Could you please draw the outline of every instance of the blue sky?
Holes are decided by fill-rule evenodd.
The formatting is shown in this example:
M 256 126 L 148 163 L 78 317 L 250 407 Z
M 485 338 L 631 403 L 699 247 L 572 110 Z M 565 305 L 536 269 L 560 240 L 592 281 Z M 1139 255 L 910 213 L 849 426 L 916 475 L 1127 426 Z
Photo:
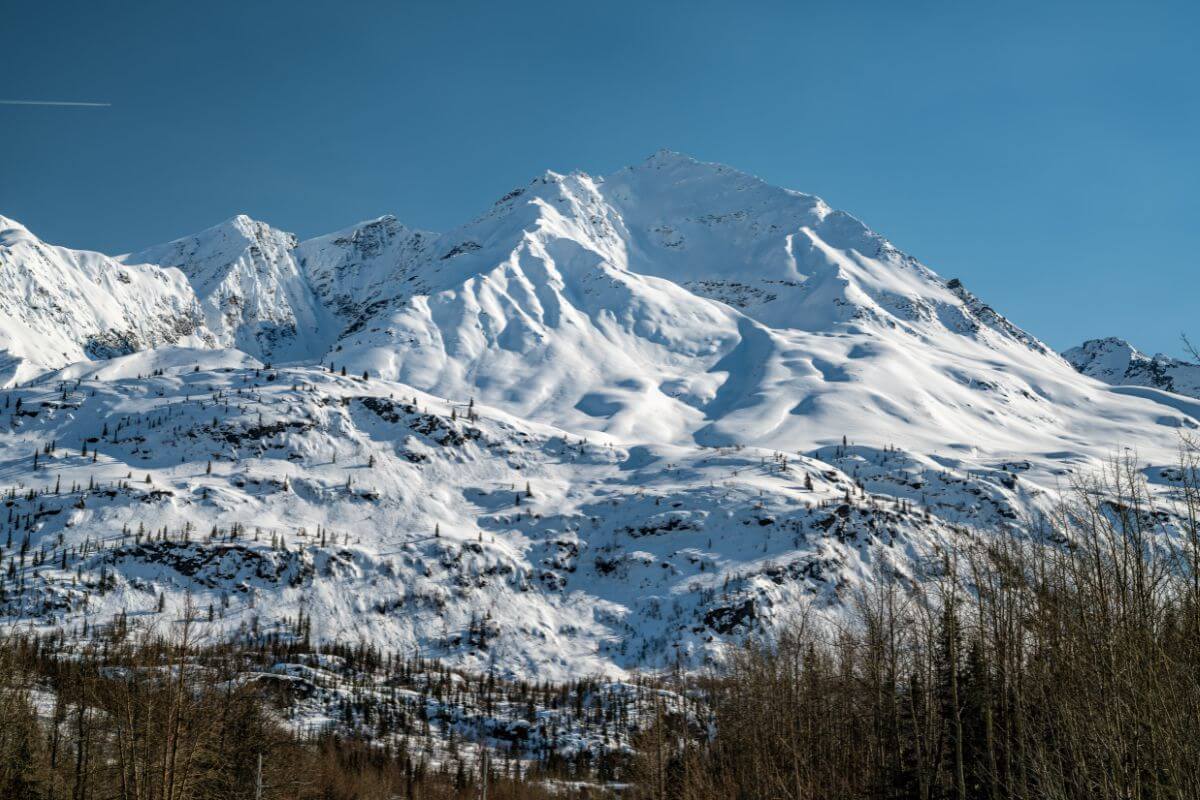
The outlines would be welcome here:
M 781 185 L 811 192 L 854 214 L 947 277 L 956 276 L 1006 315 L 1058 348 L 1101 335 L 1122 335 L 1146 350 L 1178 353 L 1182 330 L 1200 337 L 1200 257 L 1195 242 L 1200 210 L 1200 11 L 1195 3 L 1021 2 L 670 3 L 242 2 L 13 3 L 6 6 L 0 38 L 0 98 L 112 102 L 109 108 L 0 107 L 0 210 L 55 243 L 119 253 L 189 233 L 242 212 L 307 237 L 388 212 L 415 226 L 441 230 L 481 212 L 497 197 L 548 168 L 606 173 L 665 147 L 738 167 Z

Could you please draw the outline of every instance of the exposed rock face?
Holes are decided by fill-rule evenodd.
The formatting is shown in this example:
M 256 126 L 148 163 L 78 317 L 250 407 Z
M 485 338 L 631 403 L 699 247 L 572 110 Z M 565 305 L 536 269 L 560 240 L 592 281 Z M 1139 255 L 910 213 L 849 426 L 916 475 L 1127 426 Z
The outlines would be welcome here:
M 1146 356 L 1122 338 L 1093 339 L 1064 352 L 1063 356 L 1080 372 L 1113 385 L 1125 385 L 1144 386 L 1200 398 L 1200 364 L 1191 363 L 1161 354 Z

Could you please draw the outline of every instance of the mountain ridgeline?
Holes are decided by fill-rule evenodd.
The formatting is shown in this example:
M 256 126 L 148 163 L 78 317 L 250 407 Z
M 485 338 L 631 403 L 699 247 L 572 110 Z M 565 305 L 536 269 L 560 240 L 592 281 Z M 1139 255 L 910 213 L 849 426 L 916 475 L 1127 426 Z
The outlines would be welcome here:
M 215 630 L 255 638 L 307 621 L 305 634 L 326 641 L 370 640 L 380 648 L 435 657 L 469 669 L 556 678 L 721 661 L 730 642 L 777 630 L 801 608 L 842 609 L 857 587 L 884 576 L 919 585 L 946 546 L 999 532 L 1033 536 L 1067 485 L 1088 475 L 1123 447 L 1135 448 L 1150 492 L 1171 493 L 1180 438 L 1200 426 L 1194 368 L 1091 342 L 1063 358 L 955 280 L 944 279 L 845 212 L 735 170 L 666 151 L 606 177 L 549 172 L 506 194 L 482 215 L 447 233 L 421 232 L 386 216 L 305 242 L 244 215 L 179 240 L 114 257 L 47 245 L 18 223 L 0 218 L 0 414 L 0 487 L 7 498 L 0 609 L 6 620 L 67 631 L 143 614 L 154 618 L 198 601 Z

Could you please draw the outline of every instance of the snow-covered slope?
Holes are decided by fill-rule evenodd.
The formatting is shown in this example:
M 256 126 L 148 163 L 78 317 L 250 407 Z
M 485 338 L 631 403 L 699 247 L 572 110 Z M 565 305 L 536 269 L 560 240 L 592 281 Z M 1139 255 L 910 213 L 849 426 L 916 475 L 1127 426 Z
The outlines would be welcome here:
M 328 339 L 333 323 L 295 260 L 295 237 L 241 214 L 199 233 L 121 257 L 125 264 L 151 264 L 182 269 L 203 306 L 205 323 L 223 347 L 235 347 L 265 360 L 294 360 L 308 357 Z
M 203 328 L 199 307 L 185 277 L 177 271 L 122 264 L 102 254 L 47 245 L 18 222 L 0 216 L 0 386 L 19 381 L 44 370 L 88 358 L 104 358 L 160 345 L 185 341 L 198 345 L 211 338 Z
M 122 617 L 172 619 L 190 594 L 218 631 L 247 634 L 286 630 L 304 616 L 316 638 L 371 642 L 388 649 L 443 658 L 474 669 L 553 678 L 720 658 L 723 642 L 782 624 L 805 603 L 838 604 L 869 574 L 882 570 L 918 581 L 935 549 L 970 531 L 996 535 L 1052 502 L 1056 486 L 1105 458 L 1109 444 L 1136 433 L 1151 474 L 1158 476 L 1173 466 L 1175 426 L 1197 424 L 1187 411 L 1100 390 L 1093 427 L 1058 433 L 1059 453 L 995 447 L 947 454 L 911 452 L 871 443 L 836 444 L 801 454 L 766 448 L 596 442 L 484 406 L 449 402 L 400 384 L 303 366 L 274 370 L 221 351 L 169 348 L 68 368 L 4 396 L 0 460 L 8 509 L 4 560 L 17 569 L 4 581 L 6 616 L 69 630 Z
M 1064 357 L 1080 372 L 1113 385 L 1129 385 L 1151 387 L 1200 399 L 1200 365 L 1159 354 L 1152 357 L 1142 353 L 1125 340 L 1111 338 L 1089 340 L 1064 352 Z
M 388 216 L 303 243 L 246 217 L 124 259 L 149 280 L 190 279 L 222 349 L 162 348 L 68 365 L 2 397 L 0 485 L 10 500 L 3 560 L 20 567 L 5 585 L 8 618 L 56 627 L 176 613 L 188 591 L 213 607 L 212 624 L 225 632 L 285 631 L 303 616 L 317 637 L 359 640 L 516 675 L 567 676 L 718 658 L 726 641 L 783 624 L 805 602 L 837 607 L 864 576 L 881 572 L 919 581 L 935 548 L 956 538 L 1025 530 L 1069 482 L 1130 446 L 1157 490 L 1167 491 L 1180 431 L 1200 428 L 1200 405 L 1154 388 L 1113 387 L 1080 372 L 957 282 L 940 277 L 843 211 L 725 167 L 664 152 L 605 178 L 549 173 L 508 194 L 477 219 L 441 235 L 411 230 Z

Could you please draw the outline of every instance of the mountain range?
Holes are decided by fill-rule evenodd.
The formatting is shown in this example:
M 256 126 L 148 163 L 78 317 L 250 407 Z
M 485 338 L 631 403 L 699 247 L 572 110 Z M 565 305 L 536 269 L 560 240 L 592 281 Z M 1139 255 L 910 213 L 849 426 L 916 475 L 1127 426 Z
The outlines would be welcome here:
M 869 574 L 920 581 L 939 546 L 970 536 L 1031 532 L 1064 488 L 1130 446 L 1151 485 L 1166 492 L 1181 433 L 1200 426 L 1200 366 L 1142 354 L 1118 339 L 1092 341 L 1059 355 L 953 279 L 940 276 L 847 213 L 727 167 L 665 151 L 606 177 L 548 172 L 505 194 L 480 216 L 444 234 L 412 229 L 387 215 L 307 242 L 242 215 L 176 241 L 113 257 L 44 244 L 16 221 L 0 218 L 0 370 L 7 424 L 0 432 L 0 484 L 8 498 L 8 577 L 2 612 L 12 621 L 68 630 L 137 615 L 152 620 L 199 598 L 216 630 L 247 636 L 299 627 L 322 639 L 363 640 L 516 675 L 557 677 L 719 661 L 729 640 L 776 629 L 807 603 L 835 610 Z

